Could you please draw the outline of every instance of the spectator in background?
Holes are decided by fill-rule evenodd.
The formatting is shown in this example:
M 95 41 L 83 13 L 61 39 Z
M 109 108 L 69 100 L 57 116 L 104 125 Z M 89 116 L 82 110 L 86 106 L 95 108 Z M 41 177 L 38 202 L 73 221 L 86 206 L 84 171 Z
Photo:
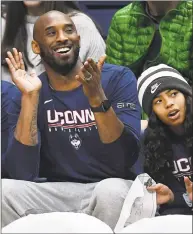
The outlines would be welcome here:
M 25 70 L 21 53 L 18 53 L 19 61 L 9 54 L 7 60 L 14 82 L 20 91 L 12 103 L 9 113 L 10 132 L 8 149 L 6 153 L 5 162 L 6 168 L 12 180 L 3 180 L 2 197 L 2 226 L 32 212 L 41 213 L 59 211 L 85 212 L 102 220 L 113 228 L 118 220 L 125 197 L 131 185 L 131 180 L 136 177 L 131 171 L 131 167 L 137 160 L 139 148 L 140 122 L 140 108 L 137 95 L 136 77 L 128 68 L 105 64 L 103 65 L 105 57 L 101 57 L 97 65 L 92 59 L 88 59 L 83 65 L 79 58 L 79 48 L 80 38 L 72 21 L 67 15 L 57 11 L 51 11 L 39 17 L 34 26 L 34 39 L 32 43 L 32 50 L 41 56 L 46 72 L 42 73 L 39 78 L 34 72 L 28 75 Z M 46 177 L 49 182 L 38 184 L 31 182 L 37 177 Z
M 141 73 L 149 67 L 155 65 L 162 63 L 166 64 L 175 68 L 180 72 L 190 85 L 192 84 L 193 74 L 193 29 L 192 25 L 193 11 L 193 1 L 134 1 L 134 2 L 119 10 L 114 16 L 112 20 L 107 39 L 107 48 L 106 52 L 107 56 L 107 62 L 129 67 L 135 73 L 136 77 L 139 77 Z
M 11 102 L 12 97 L 17 93 L 17 89 L 15 85 L 14 85 L 9 82 L 5 81 L 1 81 L 1 174 L 2 178 L 4 178 L 8 176 L 6 172 L 5 173 L 4 161 L 5 157 L 5 153 L 7 149 L 8 143 L 9 128 L 8 119 L 8 109 Z
M 144 142 L 145 170 L 157 183 L 163 183 L 149 189 L 163 195 L 159 202 L 160 206 L 160 214 L 164 215 L 169 214 L 191 214 L 192 204 L 192 184 L 191 182 L 193 173 L 192 162 L 193 142 L 192 121 L 193 123 L 192 112 L 192 90 L 186 81 L 178 71 L 166 65 L 160 64 L 160 65 L 152 67 L 143 72 L 141 76 L 138 80 L 138 94 L 140 103 L 144 110 L 149 116 L 148 126 L 145 132 Z
M 76 26 L 77 30 L 81 37 L 80 48 L 80 58 L 83 63 L 88 57 L 93 58 L 96 62 L 105 52 L 105 44 L 103 39 L 101 35 L 94 22 L 86 14 L 82 13 L 77 5 L 74 1 L 17 1 L 11 1 L 7 3 L 6 14 L 5 12 L 6 19 L 2 18 L 2 51 L 1 49 L 2 57 L 1 56 L 2 64 L 2 80 L 12 81 L 5 61 L 6 53 L 14 47 L 23 53 L 25 62 L 27 69 L 32 68 L 36 69 L 37 75 L 39 75 L 45 70 L 41 60 L 40 56 L 33 53 L 31 49 L 31 42 L 33 38 L 32 35 L 34 23 L 39 16 L 44 13 L 51 10 L 57 10 L 65 13 L 72 17 L 72 19 Z

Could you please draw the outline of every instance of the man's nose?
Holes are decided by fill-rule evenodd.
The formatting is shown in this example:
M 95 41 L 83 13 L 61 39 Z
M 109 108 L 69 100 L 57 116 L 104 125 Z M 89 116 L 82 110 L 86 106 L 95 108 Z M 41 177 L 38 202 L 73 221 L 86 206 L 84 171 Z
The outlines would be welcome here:
M 61 41 L 61 42 L 69 40 L 68 39 L 68 38 L 64 32 L 63 31 L 58 33 L 57 41 Z

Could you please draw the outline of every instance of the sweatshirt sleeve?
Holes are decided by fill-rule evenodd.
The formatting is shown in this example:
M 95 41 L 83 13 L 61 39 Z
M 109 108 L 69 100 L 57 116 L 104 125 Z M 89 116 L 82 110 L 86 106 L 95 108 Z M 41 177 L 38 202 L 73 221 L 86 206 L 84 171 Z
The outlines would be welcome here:
M 76 27 L 77 31 L 80 36 L 80 58 L 82 62 L 85 62 L 87 58 L 91 58 L 96 62 L 98 62 L 99 58 L 103 55 L 105 54 L 106 45 L 101 35 L 95 25 L 93 21 L 86 15 L 82 13 L 77 13 L 76 15 L 72 16 L 72 19 Z
M 137 160 L 139 155 L 140 141 L 140 126 L 141 110 L 140 105 L 138 100 L 136 78 L 134 74 L 132 73 L 130 69 L 121 67 L 123 68 L 121 73 L 110 81 L 112 82 L 109 86 L 108 84 L 109 90 L 107 90 L 108 95 L 107 96 L 110 101 L 115 112 L 120 121 L 124 124 L 124 130 L 122 134 L 119 139 L 118 138 L 115 142 L 108 144 L 112 154 L 117 154 L 117 153 L 126 155 L 126 163 L 128 167 L 132 167 Z
M 40 133 L 38 130 L 38 144 L 34 146 L 28 146 L 23 144 L 16 140 L 15 136 L 14 138 L 14 133 L 19 116 L 21 107 L 21 95 L 19 91 L 18 91 L 16 95 L 12 98 L 10 106 L 8 112 L 9 137 L 8 141 L 8 145 L 4 160 L 6 170 L 9 176 L 9 178 L 13 179 L 33 181 L 36 177 L 38 177 L 39 172 L 40 156 Z

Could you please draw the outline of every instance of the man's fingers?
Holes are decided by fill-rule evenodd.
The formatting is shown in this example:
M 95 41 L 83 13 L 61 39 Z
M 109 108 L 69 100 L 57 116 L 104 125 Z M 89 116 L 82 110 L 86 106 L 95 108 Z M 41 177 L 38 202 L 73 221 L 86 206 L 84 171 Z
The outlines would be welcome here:
M 25 64 L 24 66 L 23 56 L 21 52 L 19 52 L 19 55 L 20 67 L 22 70 L 25 70 Z
M 95 62 L 92 58 L 88 58 L 87 60 L 92 68 L 95 72 L 98 72 L 98 68 L 96 63 Z
M 75 79 L 81 83 L 81 84 L 85 84 L 86 83 L 84 79 L 79 75 L 77 75 L 76 74 Z
M 19 69 L 20 67 L 20 63 L 19 54 L 16 48 L 13 48 L 13 52 L 15 61 L 18 67 Z
M 93 74 L 94 71 L 92 67 L 88 61 L 87 60 L 84 64 L 84 66 L 85 70 L 91 74 Z
M 12 74 L 14 74 L 16 70 L 11 61 L 9 58 L 5 58 L 5 59 L 7 63 L 12 76 L 14 75 Z
M 10 60 L 12 64 L 15 68 L 16 69 L 18 69 L 18 66 L 11 52 L 9 50 L 7 53 L 8 57 Z
M 99 70 L 101 71 L 105 61 L 106 57 L 106 55 L 102 55 L 104 56 L 101 56 L 99 60 L 97 65 Z
M 84 84 L 88 84 L 86 80 L 84 80 L 87 78 L 91 75 L 93 75 L 89 72 L 88 71 L 85 66 L 83 66 L 81 67 L 82 75 L 79 75 L 82 79 L 84 82 Z M 82 82 L 81 81 L 81 83 L 82 83 Z M 84 78 L 85 78 L 85 79 L 84 79 Z

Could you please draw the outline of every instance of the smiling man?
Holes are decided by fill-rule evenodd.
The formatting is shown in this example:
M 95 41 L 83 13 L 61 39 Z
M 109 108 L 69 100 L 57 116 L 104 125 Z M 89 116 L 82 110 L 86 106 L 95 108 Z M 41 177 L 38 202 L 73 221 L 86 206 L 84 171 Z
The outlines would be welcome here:
M 128 68 L 108 64 L 104 64 L 105 56 L 101 57 L 97 64 L 90 58 L 83 65 L 78 58 L 80 38 L 73 23 L 70 18 L 61 12 L 52 11 L 40 16 L 34 27 L 34 38 L 32 45 L 34 53 L 41 55 L 46 71 L 38 77 L 32 70 L 30 76 L 25 70 L 21 53 L 8 53 L 7 63 L 14 82 L 20 91 L 11 105 L 9 116 L 10 130 L 9 145 L 5 159 L 5 166 L 11 179 L 3 180 L 2 199 L 2 225 L 4 226 L 21 217 L 33 213 L 41 213 L 59 211 L 83 212 L 95 216 L 114 228 L 119 217 L 124 200 L 131 185 L 131 181 L 135 176 L 130 169 L 137 159 L 139 148 L 140 120 L 140 108 L 137 96 L 136 78 Z M 47 183 L 34 183 L 37 177 L 47 177 Z
M 51 12 L 49 19 L 46 14 L 39 18 L 36 23 L 34 27 L 35 27 L 34 32 L 34 40 L 32 43 L 32 48 L 35 54 L 39 54 L 44 62 L 45 66 L 50 67 L 56 72 L 65 76 L 74 68 L 76 64 L 79 57 L 79 52 L 80 48 L 79 46 L 80 40 L 80 36 L 77 34 L 75 26 L 71 20 L 67 16 L 63 16 L 66 23 L 64 27 L 63 21 L 60 14 L 56 15 L 54 11 Z M 58 31 L 60 39 L 56 41 L 55 40 Z M 44 30 L 41 29 L 44 28 Z

